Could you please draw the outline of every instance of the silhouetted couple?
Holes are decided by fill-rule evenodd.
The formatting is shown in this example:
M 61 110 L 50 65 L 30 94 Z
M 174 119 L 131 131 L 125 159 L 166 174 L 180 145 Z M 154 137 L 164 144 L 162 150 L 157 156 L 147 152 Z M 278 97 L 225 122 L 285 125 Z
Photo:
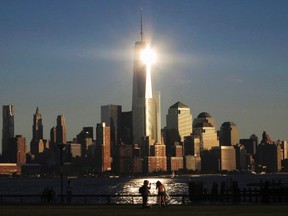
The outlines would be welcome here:
M 141 193 L 142 199 L 142 207 L 145 208 L 151 208 L 151 205 L 148 205 L 148 197 L 150 193 L 151 184 L 148 180 L 144 180 L 144 181 L 143 185 L 139 188 L 139 193 Z M 157 181 L 156 184 L 156 188 L 158 191 L 158 203 L 160 207 L 166 207 L 166 189 L 164 185 L 159 181 Z

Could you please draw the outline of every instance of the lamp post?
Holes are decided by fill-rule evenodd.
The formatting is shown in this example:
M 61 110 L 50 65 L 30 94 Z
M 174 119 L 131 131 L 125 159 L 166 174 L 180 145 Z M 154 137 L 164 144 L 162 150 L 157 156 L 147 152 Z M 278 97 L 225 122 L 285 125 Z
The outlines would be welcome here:
M 60 151 L 60 185 L 61 199 L 61 203 L 65 202 L 64 201 L 63 196 L 63 150 L 65 146 L 65 144 L 61 143 L 57 145 L 59 146 L 58 147 Z

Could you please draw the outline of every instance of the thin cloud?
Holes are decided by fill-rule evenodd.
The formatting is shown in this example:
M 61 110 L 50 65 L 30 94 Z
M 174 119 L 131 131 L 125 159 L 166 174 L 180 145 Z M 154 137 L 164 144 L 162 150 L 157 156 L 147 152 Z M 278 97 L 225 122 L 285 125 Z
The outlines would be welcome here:
M 231 75 L 227 77 L 226 76 L 226 80 L 233 83 L 243 83 L 244 82 L 243 79 L 242 79 L 239 77 L 235 75 Z

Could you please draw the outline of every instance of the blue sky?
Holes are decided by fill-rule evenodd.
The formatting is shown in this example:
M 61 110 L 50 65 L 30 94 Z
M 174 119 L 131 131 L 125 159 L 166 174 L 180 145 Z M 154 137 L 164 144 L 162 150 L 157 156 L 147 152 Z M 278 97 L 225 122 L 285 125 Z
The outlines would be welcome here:
M 253 133 L 260 137 L 264 130 L 268 132 L 273 140 L 288 139 L 287 115 L 288 105 L 288 60 L 288 25 L 288 0 L 180 0 L 123 1 L 110 0 L 106 1 L 90 0 L 20 0 L 0 0 L 0 105 L 15 104 L 15 134 L 25 135 L 29 145 L 32 134 L 32 125 L 33 115 L 38 105 L 43 117 L 45 139 L 49 139 L 49 131 L 56 123 L 57 115 L 63 114 L 66 118 L 68 139 L 72 140 L 84 126 L 96 126 L 100 121 L 100 105 L 115 104 L 122 105 L 124 111 L 130 111 L 132 99 L 132 75 L 134 42 L 140 39 L 140 9 L 143 8 L 143 17 L 144 37 L 157 52 L 158 59 L 152 71 L 153 89 L 161 92 L 162 128 L 166 123 L 166 115 L 170 106 L 179 101 L 189 106 L 194 117 L 204 111 L 209 112 L 215 119 L 219 128 L 224 121 L 232 121 L 238 126 L 240 138 L 247 138 Z

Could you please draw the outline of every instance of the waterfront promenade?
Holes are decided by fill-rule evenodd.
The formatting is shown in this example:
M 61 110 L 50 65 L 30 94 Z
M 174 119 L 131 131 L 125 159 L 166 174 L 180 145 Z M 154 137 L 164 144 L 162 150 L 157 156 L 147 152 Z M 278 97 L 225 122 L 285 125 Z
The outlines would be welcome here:
M 4 205 L 0 206 L 1 216 L 14 216 L 25 215 L 34 216 L 38 215 L 45 216 L 77 216 L 82 215 L 89 216 L 114 215 L 124 216 L 134 215 L 132 216 L 145 215 L 155 215 L 159 216 L 163 215 L 177 215 L 210 216 L 244 216 L 282 216 L 287 215 L 288 209 L 288 205 L 207 205 L 191 205 L 181 206 L 177 205 L 173 206 L 169 206 L 166 208 L 160 208 L 156 205 L 153 205 L 151 209 L 143 209 L 138 205 L 87 205 L 53 205 L 55 206 L 47 205 L 24 205 L 26 206 L 18 205 Z

